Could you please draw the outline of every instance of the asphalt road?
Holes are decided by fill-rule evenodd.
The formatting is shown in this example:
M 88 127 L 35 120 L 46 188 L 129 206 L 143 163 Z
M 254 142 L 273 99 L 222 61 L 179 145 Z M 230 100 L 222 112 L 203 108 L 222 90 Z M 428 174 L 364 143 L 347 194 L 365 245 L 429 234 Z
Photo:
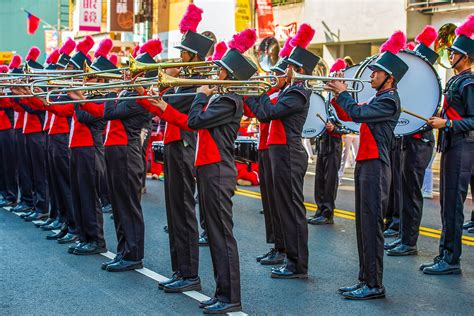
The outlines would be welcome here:
M 234 198 L 234 231 L 238 242 L 240 254 L 243 312 L 247 314 L 338 314 L 343 315 L 418 314 L 468 315 L 472 313 L 474 286 L 474 235 L 465 237 L 462 261 L 463 274 L 451 276 L 424 276 L 418 269 L 419 264 L 429 260 L 436 255 L 440 227 L 438 199 L 425 200 L 422 236 L 419 241 L 419 255 L 414 257 L 385 257 L 384 283 L 387 290 L 387 299 L 360 302 L 343 300 L 336 292 L 337 287 L 354 283 L 357 277 L 358 263 L 355 235 L 353 187 L 351 180 L 344 180 L 338 194 L 335 225 L 322 227 L 309 226 L 310 268 L 308 280 L 276 280 L 270 278 L 270 267 L 262 266 L 255 262 L 255 256 L 267 251 L 269 246 L 264 243 L 263 217 L 260 213 L 261 206 L 257 188 L 247 188 L 238 191 Z M 66 246 L 45 239 L 46 234 L 7 210 L 0 211 L 0 315 L 18 315 L 33 314 L 44 315 L 69 314 L 73 315 L 152 314 L 201 314 L 197 301 L 213 294 L 215 286 L 208 247 L 200 249 L 200 272 L 203 288 L 200 293 L 166 294 L 157 288 L 157 280 L 171 275 L 168 248 L 168 235 L 162 230 L 166 222 L 162 182 L 149 180 L 147 193 L 143 197 L 143 208 L 146 225 L 144 270 L 121 273 L 109 273 L 100 269 L 100 264 L 108 259 L 102 255 L 82 257 L 66 254 Z M 105 228 L 109 251 L 114 252 L 116 244 L 113 221 L 105 214 Z M 305 189 L 308 210 L 314 210 L 312 198 L 313 177 L 308 174 Z M 470 199 L 466 204 L 465 216 L 469 215 L 472 207 Z

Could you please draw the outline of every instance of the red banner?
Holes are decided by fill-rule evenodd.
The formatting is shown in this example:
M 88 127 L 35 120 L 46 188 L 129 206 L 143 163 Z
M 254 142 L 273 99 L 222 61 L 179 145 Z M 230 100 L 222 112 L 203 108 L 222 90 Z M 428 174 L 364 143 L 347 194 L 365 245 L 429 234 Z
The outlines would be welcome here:
M 258 20 L 258 37 L 263 38 L 273 36 L 275 35 L 274 21 L 273 17 L 272 4 L 272 0 L 256 0 L 256 12 Z

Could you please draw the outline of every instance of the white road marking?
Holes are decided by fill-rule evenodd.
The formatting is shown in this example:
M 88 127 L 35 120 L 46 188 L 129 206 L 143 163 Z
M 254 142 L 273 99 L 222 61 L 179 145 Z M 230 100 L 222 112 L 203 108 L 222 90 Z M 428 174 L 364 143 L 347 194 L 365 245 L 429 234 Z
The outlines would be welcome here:
M 10 211 L 12 208 L 13 207 L 7 206 L 2 208 L 6 209 L 4 210 Z

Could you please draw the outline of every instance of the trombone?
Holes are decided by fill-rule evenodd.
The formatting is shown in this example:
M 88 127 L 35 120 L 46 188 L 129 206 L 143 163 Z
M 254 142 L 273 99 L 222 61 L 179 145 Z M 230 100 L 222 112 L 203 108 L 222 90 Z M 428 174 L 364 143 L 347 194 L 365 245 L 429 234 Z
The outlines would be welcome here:
M 355 83 L 355 88 L 351 88 L 347 89 L 347 92 L 354 93 L 358 93 L 362 91 L 365 87 L 365 83 L 370 83 L 372 80 L 365 80 L 354 78 L 334 77 L 320 76 L 304 75 L 297 73 L 293 73 L 292 77 L 292 82 L 297 81 L 305 81 L 305 87 L 313 91 L 318 92 L 324 91 L 325 82 L 332 81 L 340 81 L 351 82 Z M 311 85 L 311 81 L 320 81 L 323 83 L 312 84 Z

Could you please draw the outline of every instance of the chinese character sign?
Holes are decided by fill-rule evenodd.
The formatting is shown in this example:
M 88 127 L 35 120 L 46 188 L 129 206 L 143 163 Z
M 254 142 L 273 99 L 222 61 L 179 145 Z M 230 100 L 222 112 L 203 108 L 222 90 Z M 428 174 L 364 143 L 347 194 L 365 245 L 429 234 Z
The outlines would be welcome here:
M 100 32 L 101 30 L 102 0 L 77 0 L 76 5 L 76 9 L 78 13 L 78 17 L 79 31 L 87 31 Z
M 263 38 L 275 35 L 275 30 L 273 22 L 272 0 L 256 0 L 256 12 L 258 19 L 258 34 L 259 38 Z
M 133 32 L 134 15 L 133 10 L 133 0 L 108 0 L 107 5 L 107 11 L 108 15 L 107 19 L 108 31 L 111 32 Z
M 237 0 L 235 6 L 236 4 L 235 13 L 235 29 L 238 33 L 239 32 L 247 28 L 251 27 L 251 12 L 250 1 L 248 0 Z

